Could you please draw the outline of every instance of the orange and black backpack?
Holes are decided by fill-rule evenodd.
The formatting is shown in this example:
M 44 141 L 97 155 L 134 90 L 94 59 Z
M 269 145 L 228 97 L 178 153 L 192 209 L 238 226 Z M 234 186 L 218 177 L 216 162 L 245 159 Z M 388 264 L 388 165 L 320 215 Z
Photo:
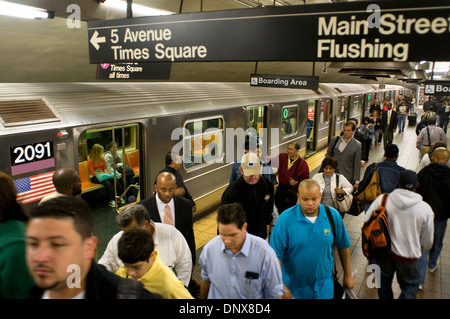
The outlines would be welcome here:
M 368 221 L 363 224 L 362 231 L 362 249 L 365 256 L 369 259 L 386 256 L 391 250 L 391 240 L 386 209 L 386 205 L 388 194 L 383 194 L 382 202 L 380 207 L 372 212 L 372 215 Z

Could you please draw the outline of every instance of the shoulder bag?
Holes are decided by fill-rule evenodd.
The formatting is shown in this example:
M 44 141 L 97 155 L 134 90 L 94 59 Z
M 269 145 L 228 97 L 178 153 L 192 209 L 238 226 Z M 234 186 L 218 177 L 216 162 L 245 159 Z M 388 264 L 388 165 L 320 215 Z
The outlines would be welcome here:
M 352 205 L 353 199 L 353 195 L 351 194 L 336 194 L 337 200 L 337 210 L 342 213 L 345 213 L 349 211 Z M 339 174 L 336 173 L 336 187 L 339 187 Z
M 372 178 L 371 178 L 370 182 L 364 190 L 357 195 L 357 199 L 364 202 L 373 202 L 380 194 L 381 196 L 381 188 L 380 183 L 379 172 L 378 163 L 375 163 L 375 166 L 373 172 Z
M 422 159 L 425 154 L 429 153 L 430 149 L 432 145 L 431 143 L 429 127 L 426 127 L 427 131 L 428 139 L 428 145 L 423 145 L 420 149 L 420 160 Z

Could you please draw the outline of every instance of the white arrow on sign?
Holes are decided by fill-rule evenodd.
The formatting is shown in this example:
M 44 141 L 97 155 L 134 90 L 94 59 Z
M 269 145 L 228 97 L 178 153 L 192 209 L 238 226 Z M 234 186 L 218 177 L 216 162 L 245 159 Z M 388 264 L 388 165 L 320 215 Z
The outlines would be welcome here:
M 96 49 L 97 51 L 100 48 L 99 43 L 104 43 L 106 42 L 106 38 L 104 36 L 102 37 L 98 37 L 99 34 L 97 30 L 96 30 L 90 40 L 90 42 Z

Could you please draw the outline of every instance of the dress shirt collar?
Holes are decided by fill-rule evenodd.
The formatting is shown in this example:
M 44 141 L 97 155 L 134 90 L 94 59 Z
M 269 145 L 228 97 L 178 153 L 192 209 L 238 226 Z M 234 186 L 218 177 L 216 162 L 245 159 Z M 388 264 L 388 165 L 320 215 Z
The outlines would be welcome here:
M 155 199 L 156 197 L 156 202 L 159 214 L 162 222 L 164 221 L 164 211 L 166 203 L 162 202 L 159 198 L 158 193 L 156 193 Z M 171 210 L 174 222 L 175 222 L 175 214 L 174 199 L 172 198 L 168 204 Z
M 221 242 L 221 249 L 223 253 L 227 253 L 233 255 L 237 255 L 241 253 L 245 256 L 247 257 L 249 256 L 251 243 L 250 244 L 251 239 L 247 231 L 246 234 L 244 242 L 240 250 L 240 251 L 235 254 L 232 253 L 231 250 L 227 249 L 222 239 Z

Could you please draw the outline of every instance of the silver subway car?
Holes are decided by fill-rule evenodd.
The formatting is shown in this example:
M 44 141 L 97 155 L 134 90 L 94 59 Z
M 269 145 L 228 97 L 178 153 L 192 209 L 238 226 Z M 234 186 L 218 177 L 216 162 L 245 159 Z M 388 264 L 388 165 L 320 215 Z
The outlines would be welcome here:
M 82 196 L 104 201 L 104 186 L 91 182 L 88 161 L 92 147 L 97 143 L 105 147 L 111 141 L 118 143 L 118 150 L 123 156 L 123 162 L 134 170 L 134 179 L 139 186 L 139 198 L 146 198 L 152 194 L 156 174 L 165 166 L 164 159 L 168 151 L 175 150 L 184 156 L 184 164 L 180 171 L 194 200 L 226 186 L 230 177 L 232 164 L 242 147 L 239 132 L 251 129 L 259 136 L 266 155 L 275 156 L 280 152 L 285 152 L 287 144 L 292 141 L 301 143 L 301 156 L 306 157 L 327 146 L 330 138 L 340 132 L 343 122 L 349 117 L 367 115 L 369 101 L 382 94 L 394 97 L 406 88 L 386 85 L 382 93 L 377 85 L 321 83 L 318 90 L 304 90 L 252 87 L 247 83 L 110 83 L 100 82 L 96 83 L 40 83 L 0 84 L 0 144 L 4 150 L 0 156 L 0 169 L 13 177 L 19 194 L 19 199 L 26 208 L 36 205 L 44 195 L 54 191 L 51 181 L 52 174 L 57 168 L 70 167 L 78 171 L 83 182 Z

